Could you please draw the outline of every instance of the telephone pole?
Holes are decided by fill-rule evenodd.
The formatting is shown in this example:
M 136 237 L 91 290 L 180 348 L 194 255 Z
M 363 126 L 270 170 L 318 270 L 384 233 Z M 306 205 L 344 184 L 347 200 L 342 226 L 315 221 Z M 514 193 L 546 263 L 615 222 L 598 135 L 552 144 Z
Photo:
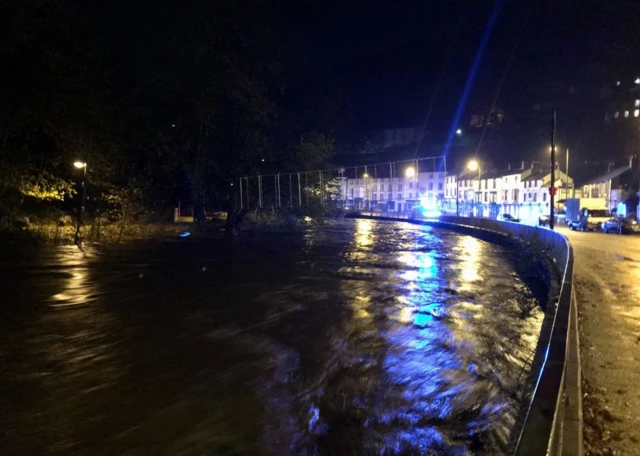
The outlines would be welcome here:
M 551 143 L 551 180 L 549 188 L 550 196 L 550 213 L 549 226 L 552 231 L 554 228 L 554 215 L 555 193 L 555 148 L 556 126 L 556 111 L 553 109 L 552 120 Z

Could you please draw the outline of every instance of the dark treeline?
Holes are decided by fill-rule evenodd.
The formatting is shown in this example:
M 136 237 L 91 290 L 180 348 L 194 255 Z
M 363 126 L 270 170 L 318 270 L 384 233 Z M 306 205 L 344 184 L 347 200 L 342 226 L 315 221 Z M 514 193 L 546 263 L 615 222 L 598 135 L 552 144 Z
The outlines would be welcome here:
M 336 117 L 326 116 L 327 93 L 301 92 L 309 76 L 304 64 L 314 57 L 306 53 L 288 15 L 265 2 L 238 0 L 228 2 L 199 0 L 180 2 L 149 1 L 103 2 L 63 0 L 5 0 L 0 13 L 2 70 L 0 77 L 0 216 L 6 222 L 21 216 L 58 218 L 73 213 L 77 205 L 78 184 L 82 171 L 72 167 L 75 160 L 87 162 L 88 213 L 121 213 L 125 207 L 166 219 L 179 199 L 192 202 L 196 217 L 203 221 L 206 207 L 233 211 L 237 178 L 261 172 L 316 169 L 333 154 Z

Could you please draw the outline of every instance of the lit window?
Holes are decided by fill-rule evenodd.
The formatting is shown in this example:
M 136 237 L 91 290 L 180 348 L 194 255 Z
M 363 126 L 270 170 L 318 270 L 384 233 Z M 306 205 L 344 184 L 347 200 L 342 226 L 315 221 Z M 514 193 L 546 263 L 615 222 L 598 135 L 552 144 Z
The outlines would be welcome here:
M 624 113 L 624 117 L 627 118 L 629 117 L 629 111 L 625 111 Z
M 639 78 L 636 78 L 635 82 L 634 80 L 635 84 L 640 85 L 640 76 Z
M 640 110 L 636 109 L 634 112 L 634 117 L 639 117 L 640 113 Z
M 617 110 L 614 115 L 615 118 L 618 118 L 619 117 L 619 113 Z
M 640 107 L 640 99 L 636 99 L 635 102 L 635 107 Z

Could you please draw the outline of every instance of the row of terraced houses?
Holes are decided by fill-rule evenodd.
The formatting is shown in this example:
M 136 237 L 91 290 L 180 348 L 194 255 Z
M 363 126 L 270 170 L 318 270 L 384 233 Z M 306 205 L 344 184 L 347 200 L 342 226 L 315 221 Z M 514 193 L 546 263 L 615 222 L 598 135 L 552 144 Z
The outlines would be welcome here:
M 346 178 L 341 179 L 341 197 L 346 207 L 358 210 L 366 210 L 386 212 L 402 212 L 411 210 L 418 205 L 447 212 L 479 216 L 494 217 L 501 213 L 508 213 L 523 219 L 536 219 L 540 214 L 549 210 L 549 188 L 551 184 L 551 171 L 542 171 L 532 167 L 524 167 L 524 162 L 520 168 L 479 172 L 448 173 L 441 171 L 419 172 L 409 177 L 377 178 L 363 175 L 356 179 Z M 559 189 L 557 195 L 558 199 L 574 196 L 574 186 L 573 179 L 560 170 L 556 170 L 556 179 L 554 186 Z

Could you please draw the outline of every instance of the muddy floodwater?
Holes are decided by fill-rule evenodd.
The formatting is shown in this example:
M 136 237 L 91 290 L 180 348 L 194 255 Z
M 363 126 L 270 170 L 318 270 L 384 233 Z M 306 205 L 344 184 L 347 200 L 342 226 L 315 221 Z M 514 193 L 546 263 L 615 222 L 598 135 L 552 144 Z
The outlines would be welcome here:
M 529 288 L 516 272 L 519 252 L 462 234 L 403 223 L 351 220 L 298 233 L 241 234 L 236 240 L 188 238 L 110 247 L 86 247 L 84 254 L 75 247 L 44 248 L 5 255 L 0 263 L 0 453 L 10 455 L 287 455 L 502 454 L 518 412 L 518 401 L 538 340 L 543 314 Z

